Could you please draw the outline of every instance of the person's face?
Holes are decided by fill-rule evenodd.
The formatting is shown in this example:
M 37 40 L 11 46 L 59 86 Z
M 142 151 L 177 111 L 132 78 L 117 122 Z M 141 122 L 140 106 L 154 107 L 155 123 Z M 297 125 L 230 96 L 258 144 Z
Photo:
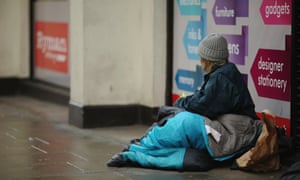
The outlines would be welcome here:
M 202 69 L 205 73 L 209 73 L 209 70 L 207 61 L 202 58 L 200 58 L 200 64 Z

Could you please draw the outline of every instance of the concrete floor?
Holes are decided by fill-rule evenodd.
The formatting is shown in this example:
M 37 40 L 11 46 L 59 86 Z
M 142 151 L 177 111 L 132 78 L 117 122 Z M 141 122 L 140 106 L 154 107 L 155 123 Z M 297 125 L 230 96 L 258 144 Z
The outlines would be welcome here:
M 106 166 L 106 161 L 110 159 L 112 155 L 121 151 L 123 147 L 130 139 L 142 136 L 148 127 L 140 125 L 90 129 L 80 129 L 74 126 L 68 125 L 68 107 L 47 102 L 24 96 L 1 96 L 0 102 L 0 179 L 87 179 L 145 179 L 149 180 L 170 179 L 176 180 L 193 179 L 247 179 L 251 180 L 266 179 L 278 179 L 282 173 L 287 168 L 282 168 L 282 170 L 277 172 L 258 174 L 231 170 L 227 167 L 215 169 L 207 172 L 186 172 L 168 171 L 138 168 L 110 168 Z

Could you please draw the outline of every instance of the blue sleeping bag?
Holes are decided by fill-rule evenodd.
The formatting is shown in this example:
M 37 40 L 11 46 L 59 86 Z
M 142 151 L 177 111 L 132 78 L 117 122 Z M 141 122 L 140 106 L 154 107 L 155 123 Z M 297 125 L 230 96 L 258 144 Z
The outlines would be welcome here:
M 123 158 L 130 161 L 135 162 L 144 167 L 158 168 L 165 169 L 176 169 L 180 170 L 185 169 L 184 166 L 189 166 L 190 162 L 184 162 L 187 160 L 192 161 L 196 158 L 190 158 L 189 155 L 197 156 L 205 156 L 207 163 L 214 160 L 208 155 L 209 154 L 205 151 L 207 146 L 205 138 L 206 136 L 205 126 L 203 117 L 197 114 L 184 111 L 179 113 L 173 117 L 169 118 L 166 123 L 162 126 L 155 125 L 145 136 L 141 138 L 139 144 L 130 144 L 128 151 L 122 152 Z

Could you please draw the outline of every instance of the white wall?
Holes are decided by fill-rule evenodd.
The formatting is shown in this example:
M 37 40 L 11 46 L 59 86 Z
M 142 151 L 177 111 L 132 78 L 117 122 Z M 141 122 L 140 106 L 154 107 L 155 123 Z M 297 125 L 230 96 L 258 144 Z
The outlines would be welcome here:
M 70 38 L 71 80 L 71 103 L 77 103 L 83 105 L 104 105 L 141 104 L 149 106 L 158 106 L 164 104 L 165 95 L 166 61 L 166 0 L 106 0 L 90 0 L 86 1 L 82 0 L 70 1 Z
M 29 70 L 30 64 L 29 57 L 30 53 L 29 32 L 30 21 L 29 20 L 29 0 L 0 0 L 0 37 L 1 41 L 0 46 L 0 78 L 8 78 L 15 77 L 24 78 L 29 77 Z
M 70 11 L 69 34 L 69 54 L 70 58 L 69 58 L 71 62 L 69 66 L 70 68 L 70 99 L 71 103 L 79 103 L 83 105 L 84 103 L 84 97 L 83 92 L 84 88 L 85 88 L 83 83 L 84 81 L 84 74 L 83 76 L 84 68 L 84 38 L 83 34 L 84 30 L 83 23 L 83 0 L 77 0 L 75 1 L 70 1 Z

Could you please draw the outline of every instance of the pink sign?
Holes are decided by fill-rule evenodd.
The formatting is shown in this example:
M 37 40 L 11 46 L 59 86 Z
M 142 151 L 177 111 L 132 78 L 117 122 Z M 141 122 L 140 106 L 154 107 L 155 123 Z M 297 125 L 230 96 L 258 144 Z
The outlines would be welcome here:
M 258 94 L 259 96 L 264 97 L 280 100 L 289 101 L 290 99 L 290 59 L 291 51 L 290 47 L 291 43 L 291 36 L 286 36 L 286 50 L 277 50 L 263 49 L 259 49 L 257 53 L 250 71 L 252 77 Z
M 287 25 L 291 25 L 292 15 L 292 0 L 263 0 L 263 1 L 260 7 L 260 13 L 265 24 L 272 24 Z

